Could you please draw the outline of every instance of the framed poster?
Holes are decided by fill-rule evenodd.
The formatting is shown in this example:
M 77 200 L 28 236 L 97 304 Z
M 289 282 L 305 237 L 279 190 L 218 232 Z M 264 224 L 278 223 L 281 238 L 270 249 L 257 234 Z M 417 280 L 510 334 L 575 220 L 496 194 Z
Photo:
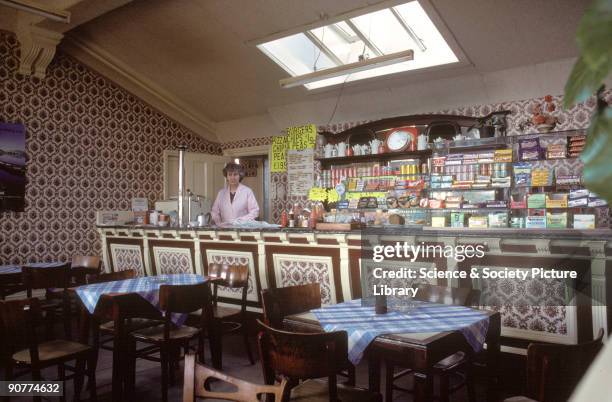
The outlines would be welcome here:
M 25 127 L 20 124 L 0 123 L 0 211 L 12 211 L 23 212 L 25 204 L 26 168 L 25 131 Z

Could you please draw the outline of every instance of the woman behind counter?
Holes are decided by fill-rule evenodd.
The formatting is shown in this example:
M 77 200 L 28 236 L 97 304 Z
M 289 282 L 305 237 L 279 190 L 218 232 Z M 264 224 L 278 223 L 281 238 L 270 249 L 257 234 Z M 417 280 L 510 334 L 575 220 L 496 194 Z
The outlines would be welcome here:
M 236 220 L 242 221 L 253 220 L 259 216 L 259 207 L 253 191 L 248 187 L 240 183 L 243 179 L 245 175 L 242 165 L 232 163 L 227 163 L 223 170 L 223 173 L 226 179 L 226 187 L 220 190 L 212 207 L 211 214 L 212 218 L 217 225 L 237 223 Z

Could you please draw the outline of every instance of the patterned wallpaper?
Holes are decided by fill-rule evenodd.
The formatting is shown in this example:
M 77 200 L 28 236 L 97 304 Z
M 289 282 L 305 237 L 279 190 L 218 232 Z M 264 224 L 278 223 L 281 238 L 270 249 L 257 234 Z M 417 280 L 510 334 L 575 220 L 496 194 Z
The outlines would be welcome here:
M 170 119 L 92 70 L 60 52 L 49 67 L 46 78 L 42 79 L 17 75 L 18 59 L 18 47 L 14 36 L 0 31 L 0 122 L 20 122 L 26 126 L 28 163 L 25 213 L 0 213 L 0 264 L 34 261 L 67 260 L 76 254 L 100 255 L 100 244 L 95 228 L 95 210 L 114 209 L 130 209 L 131 197 L 146 197 L 152 202 L 163 197 L 163 168 L 162 151 L 184 143 L 197 152 L 220 154 L 222 150 L 220 144 L 207 141 Z

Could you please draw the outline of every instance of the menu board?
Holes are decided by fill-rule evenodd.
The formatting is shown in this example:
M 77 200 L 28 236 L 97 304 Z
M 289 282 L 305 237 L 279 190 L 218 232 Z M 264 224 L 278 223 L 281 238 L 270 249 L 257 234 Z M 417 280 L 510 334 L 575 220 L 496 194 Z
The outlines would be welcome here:
M 286 162 L 287 140 L 287 136 L 277 136 L 273 137 L 272 144 L 272 150 L 271 173 L 281 173 L 287 170 Z
M 307 149 L 303 150 L 287 150 L 287 166 L 288 178 L 289 196 L 308 196 L 309 191 L 313 186 L 314 182 L 313 173 L 313 163 L 314 149 Z
M 310 148 L 314 148 L 316 139 L 317 131 L 316 126 L 313 124 L 303 126 L 289 127 L 287 130 L 287 148 L 290 150 L 301 150 Z

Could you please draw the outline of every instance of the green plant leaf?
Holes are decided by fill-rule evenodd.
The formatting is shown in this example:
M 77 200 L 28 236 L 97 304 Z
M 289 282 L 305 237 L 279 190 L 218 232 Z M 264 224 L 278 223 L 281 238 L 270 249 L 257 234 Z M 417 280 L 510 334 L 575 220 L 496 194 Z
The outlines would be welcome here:
M 587 131 L 587 142 L 581 155 L 581 159 L 585 164 L 583 172 L 583 177 L 586 187 L 608 201 L 612 205 L 612 108 L 607 107 L 600 111 L 596 111 L 592 118 L 591 123 Z
M 569 78 L 565 86 L 564 107 L 567 109 L 579 102 L 584 102 L 595 93 L 600 86 L 607 75 L 609 70 L 591 70 L 586 64 L 583 57 L 580 57 L 577 61 L 573 68 Z
M 609 72 L 612 67 L 612 0 L 595 0 L 585 13 L 579 24 L 577 31 L 577 42 L 583 58 L 590 69 L 600 71 L 605 69 Z

